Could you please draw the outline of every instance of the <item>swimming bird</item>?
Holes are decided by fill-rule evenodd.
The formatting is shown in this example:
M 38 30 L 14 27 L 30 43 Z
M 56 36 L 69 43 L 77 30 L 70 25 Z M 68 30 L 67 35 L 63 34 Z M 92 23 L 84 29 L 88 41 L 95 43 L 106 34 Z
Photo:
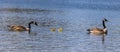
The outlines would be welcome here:
M 63 30 L 63 28 L 61 26 L 58 30 L 58 32 L 62 32 Z
M 87 29 L 88 32 L 92 34 L 107 34 L 107 29 L 105 23 L 105 22 L 109 21 L 108 20 L 104 18 L 102 21 L 103 28 L 96 28 L 98 27 L 95 28 Z
M 38 26 L 37 22 L 33 21 L 32 21 L 28 23 L 28 27 L 26 27 L 19 25 L 8 25 L 9 29 L 12 31 L 28 31 L 29 34 L 31 30 L 31 24 L 33 24 L 37 26 Z
M 56 28 L 51 28 L 50 30 L 53 32 L 57 31 L 56 30 Z

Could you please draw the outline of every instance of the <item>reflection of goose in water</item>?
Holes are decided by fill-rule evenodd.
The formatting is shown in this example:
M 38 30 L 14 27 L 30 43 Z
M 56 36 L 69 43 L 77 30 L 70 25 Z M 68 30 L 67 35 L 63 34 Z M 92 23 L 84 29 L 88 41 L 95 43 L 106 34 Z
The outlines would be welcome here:
M 102 21 L 103 27 L 103 29 L 99 28 L 92 28 L 87 30 L 89 33 L 94 34 L 107 34 L 107 29 L 105 23 L 106 22 L 109 20 L 105 19 Z
M 23 26 L 19 25 L 8 25 L 8 27 L 9 27 L 11 31 L 28 31 L 30 34 L 31 28 L 31 24 L 33 24 L 37 26 L 38 25 L 37 22 L 33 21 L 32 21 L 28 23 L 28 27 L 27 28 Z

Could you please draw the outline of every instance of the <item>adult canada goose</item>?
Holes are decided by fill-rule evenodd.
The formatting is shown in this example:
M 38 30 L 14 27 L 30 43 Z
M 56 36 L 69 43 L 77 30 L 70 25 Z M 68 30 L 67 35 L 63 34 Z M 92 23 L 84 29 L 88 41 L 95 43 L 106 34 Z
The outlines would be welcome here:
M 109 21 L 108 20 L 104 18 L 103 22 L 102 20 L 103 28 L 96 28 L 98 27 L 89 29 L 86 31 L 89 31 L 89 33 L 94 34 L 107 34 L 107 29 L 105 23 L 105 22 Z
M 28 31 L 29 34 L 31 30 L 31 24 L 33 24 L 37 26 L 38 25 L 37 22 L 33 21 L 32 21 L 28 23 L 28 27 L 27 28 L 23 26 L 19 25 L 9 25 L 7 26 L 11 29 L 9 30 L 16 31 Z

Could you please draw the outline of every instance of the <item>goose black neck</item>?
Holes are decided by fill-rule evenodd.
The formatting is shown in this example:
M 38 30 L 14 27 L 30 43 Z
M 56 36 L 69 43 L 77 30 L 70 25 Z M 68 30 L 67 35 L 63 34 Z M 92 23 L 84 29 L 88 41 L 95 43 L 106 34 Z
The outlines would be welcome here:
M 105 21 L 101 22 L 103 23 L 103 28 L 106 28 L 105 23 Z
M 28 33 L 30 33 L 31 29 L 31 24 L 33 23 L 29 23 L 28 26 L 29 30 Z
M 102 43 L 104 44 L 106 34 L 103 34 L 102 37 Z
M 106 27 L 104 19 L 102 22 L 103 23 L 103 27 L 105 30 Z

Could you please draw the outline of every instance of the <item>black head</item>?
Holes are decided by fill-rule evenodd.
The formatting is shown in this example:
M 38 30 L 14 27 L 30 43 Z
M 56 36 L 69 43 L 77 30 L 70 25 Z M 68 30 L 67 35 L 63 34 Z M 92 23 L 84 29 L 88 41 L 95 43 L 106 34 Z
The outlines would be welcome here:
M 32 24 L 35 22 L 33 21 L 29 22 Z
M 38 25 L 36 21 L 32 21 L 28 24 L 35 24 L 37 27 Z
M 108 21 L 105 17 L 103 21 L 108 22 Z

